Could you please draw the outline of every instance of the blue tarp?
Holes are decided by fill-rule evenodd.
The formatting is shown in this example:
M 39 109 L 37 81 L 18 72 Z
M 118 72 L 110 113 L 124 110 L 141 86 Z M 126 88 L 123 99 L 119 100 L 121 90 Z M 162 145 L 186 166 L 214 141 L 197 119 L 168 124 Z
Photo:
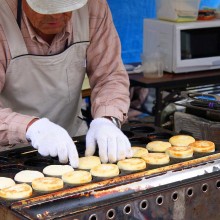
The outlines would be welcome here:
M 208 8 L 212 8 L 215 9 L 219 7 L 220 1 L 220 0 L 202 0 L 200 5 L 200 9 Z
M 108 0 L 108 3 L 112 12 L 114 22 L 120 38 L 122 46 L 122 58 L 125 63 L 136 62 L 140 62 L 140 55 L 142 50 L 143 28 L 143 19 L 147 17 L 155 17 L 155 0 L 137 0 L 139 1 L 133 0 Z
M 114 22 L 120 38 L 122 46 L 122 58 L 124 63 L 139 62 L 141 60 L 140 56 L 142 52 L 143 48 L 143 18 L 155 18 L 156 16 L 155 0 L 107 0 L 111 10 L 113 17 Z M 220 0 L 201 0 L 200 8 L 205 6 L 207 7 L 216 8 L 220 4 Z

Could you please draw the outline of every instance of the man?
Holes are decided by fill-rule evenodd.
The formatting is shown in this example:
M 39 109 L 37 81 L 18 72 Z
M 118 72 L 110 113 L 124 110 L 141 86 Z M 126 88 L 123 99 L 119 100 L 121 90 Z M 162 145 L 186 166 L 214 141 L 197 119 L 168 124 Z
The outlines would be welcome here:
M 91 123 L 86 138 L 86 155 L 94 154 L 97 142 L 99 149 L 99 154 L 102 162 L 114 162 L 131 156 L 131 147 L 127 138 L 116 125 L 125 121 L 129 104 L 129 81 L 120 56 L 120 42 L 112 21 L 110 10 L 105 0 L 67 0 L 21 0 L 0 0 L 0 86 L 1 90 L 0 103 L 0 145 L 21 143 L 29 141 L 43 156 L 58 156 L 61 163 L 66 163 L 68 159 L 73 168 L 78 166 L 78 154 L 71 137 L 77 135 L 81 122 L 79 118 L 81 106 L 81 87 L 86 72 L 89 78 L 91 89 L 92 114 L 94 119 Z

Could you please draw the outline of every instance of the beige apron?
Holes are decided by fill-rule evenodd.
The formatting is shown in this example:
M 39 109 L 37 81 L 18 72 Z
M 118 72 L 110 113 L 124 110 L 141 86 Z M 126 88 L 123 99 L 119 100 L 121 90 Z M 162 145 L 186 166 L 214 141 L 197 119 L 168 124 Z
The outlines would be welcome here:
M 15 112 L 38 117 L 45 117 L 58 124 L 67 130 L 71 136 L 79 135 L 78 131 L 83 121 L 76 116 L 81 116 L 81 89 L 86 70 L 85 65 L 86 52 L 89 42 L 89 21 L 87 5 L 73 13 L 74 37 L 74 43 L 70 47 L 60 54 L 49 56 L 28 55 L 27 49 L 23 37 L 14 17 L 5 0 L 0 0 L 0 18 L 9 46 L 12 58 L 10 63 L 6 72 L 6 82 L 2 92 L 0 95 L 0 99 L 5 107 L 9 107 Z

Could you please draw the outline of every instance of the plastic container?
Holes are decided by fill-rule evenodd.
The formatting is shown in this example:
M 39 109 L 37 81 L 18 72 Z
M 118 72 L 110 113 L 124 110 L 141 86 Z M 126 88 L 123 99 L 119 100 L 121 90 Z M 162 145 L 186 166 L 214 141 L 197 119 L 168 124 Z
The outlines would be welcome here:
M 197 20 L 200 3 L 200 0 L 156 0 L 156 8 L 157 18 L 162 20 L 166 20 L 178 22 L 186 22 L 195 21 Z
M 142 70 L 144 77 L 151 78 L 158 78 L 163 76 L 163 61 L 162 56 L 157 53 L 156 53 L 149 56 L 147 56 L 142 54 L 141 58 L 142 60 Z

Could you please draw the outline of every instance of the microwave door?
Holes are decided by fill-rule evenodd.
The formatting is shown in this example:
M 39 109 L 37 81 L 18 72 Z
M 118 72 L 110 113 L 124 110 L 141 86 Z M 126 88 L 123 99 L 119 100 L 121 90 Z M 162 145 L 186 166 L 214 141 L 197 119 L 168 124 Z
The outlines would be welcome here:
M 173 68 L 173 72 L 177 73 L 203 70 L 212 69 L 220 69 L 220 27 L 211 27 L 213 28 L 207 27 L 209 28 L 187 29 L 180 30 L 178 38 L 181 40 L 177 44 L 177 48 L 180 48 L 176 51 L 177 53 L 177 58 L 176 63 Z
M 205 70 L 220 69 L 220 56 L 215 56 L 217 57 L 210 57 L 194 59 L 187 59 L 179 61 L 177 60 L 176 66 L 174 66 L 174 73 L 179 73 L 196 71 Z
M 181 31 L 181 35 L 180 39 L 181 37 L 180 45 L 181 43 L 180 47 L 181 60 L 191 59 L 192 58 L 192 54 L 190 44 L 191 46 L 190 38 L 190 34 L 186 31 Z
M 181 33 L 181 60 L 194 59 L 204 58 L 215 57 L 219 56 L 220 58 L 220 29 L 219 27 L 215 27 L 213 28 L 204 28 L 188 30 L 182 30 Z

